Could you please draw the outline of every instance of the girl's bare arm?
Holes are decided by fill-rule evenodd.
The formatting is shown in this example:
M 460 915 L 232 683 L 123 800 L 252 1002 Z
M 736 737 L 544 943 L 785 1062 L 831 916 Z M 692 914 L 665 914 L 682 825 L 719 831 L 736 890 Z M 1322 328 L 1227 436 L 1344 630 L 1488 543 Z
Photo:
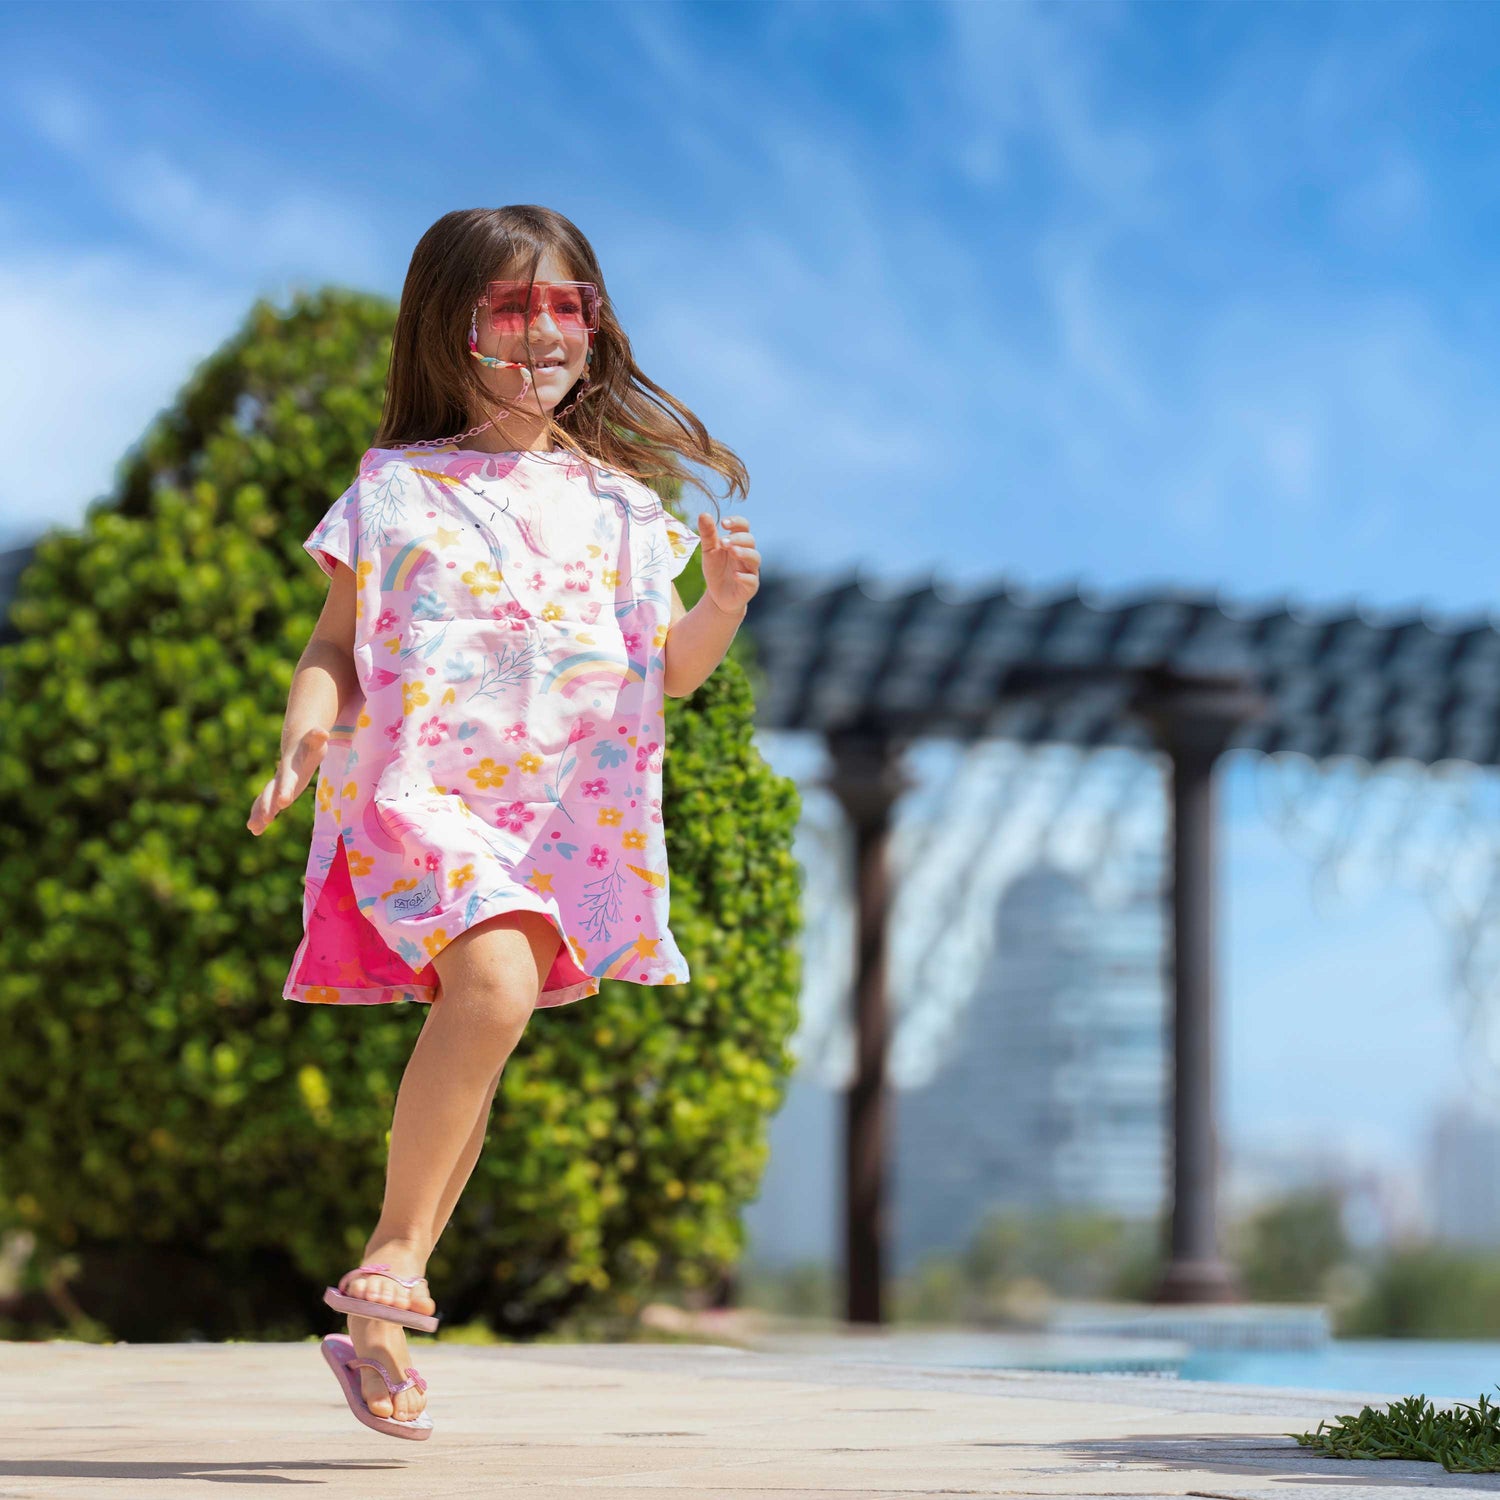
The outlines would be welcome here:
M 711 675 L 725 655 L 746 613 L 743 607 L 735 614 L 727 613 L 705 592 L 691 611 L 687 609 L 673 584 L 663 683 L 664 696 L 687 697 Z
M 323 609 L 294 672 L 282 730 L 278 766 L 253 805 L 246 827 L 259 836 L 279 812 L 296 800 L 322 761 L 331 728 L 362 691 L 354 662 L 356 580 L 351 568 L 337 562 Z

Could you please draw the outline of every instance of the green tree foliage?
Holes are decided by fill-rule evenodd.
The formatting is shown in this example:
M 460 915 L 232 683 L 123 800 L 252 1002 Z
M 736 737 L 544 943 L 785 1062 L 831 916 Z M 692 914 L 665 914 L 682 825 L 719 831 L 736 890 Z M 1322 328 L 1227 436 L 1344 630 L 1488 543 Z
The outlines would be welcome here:
M 1000 1324 L 1028 1320 L 1027 1308 L 1039 1299 L 1142 1297 L 1153 1272 L 1159 1274 L 1160 1225 L 1133 1221 L 1105 1210 L 1065 1205 L 1051 1208 L 997 1207 L 984 1214 L 961 1251 L 928 1254 L 895 1286 L 894 1307 L 897 1319 Z
M 1500 1339 L 1500 1259 L 1493 1250 L 1438 1244 L 1398 1246 L 1363 1263 L 1357 1289 L 1362 1294 L 1340 1310 L 1336 1330 L 1341 1338 Z
M 82 1268 L 72 1295 L 117 1338 L 297 1334 L 328 1326 L 320 1290 L 354 1263 L 378 1214 L 394 1095 L 426 1007 L 320 1007 L 284 1001 L 280 990 L 300 935 L 301 881 L 313 808 L 311 789 L 259 839 L 244 827 L 250 803 L 274 765 L 290 679 L 327 587 L 299 544 L 353 474 L 378 417 L 395 309 L 382 299 L 327 290 L 297 296 L 285 311 L 260 302 L 120 465 L 114 495 L 93 505 L 80 532 L 44 536 L 11 611 L 20 638 L 0 650 L 0 894 L 0 1226 L 32 1230 L 40 1259 L 61 1256 Z M 752 746 L 752 696 L 740 642 L 692 698 L 668 701 L 664 813 L 673 876 L 671 921 L 694 977 L 670 988 L 606 981 L 600 995 L 534 1018 L 506 1071 L 484 1155 L 429 1268 L 441 1311 L 523 1337 L 571 1317 L 622 1318 L 659 1289 L 709 1285 L 741 1255 L 740 1207 L 756 1193 L 766 1156 L 765 1123 L 784 1097 L 800 974 L 795 783 L 774 774 Z M 678 581 L 687 602 L 702 588 L 697 558 Z
M 1350 1257 L 1351 1251 L 1342 1223 L 1342 1200 L 1337 1190 L 1315 1187 L 1286 1194 L 1252 1214 L 1226 1236 L 1226 1252 L 1238 1269 L 1246 1295 L 1257 1302 L 1321 1301 L 1326 1276 Z

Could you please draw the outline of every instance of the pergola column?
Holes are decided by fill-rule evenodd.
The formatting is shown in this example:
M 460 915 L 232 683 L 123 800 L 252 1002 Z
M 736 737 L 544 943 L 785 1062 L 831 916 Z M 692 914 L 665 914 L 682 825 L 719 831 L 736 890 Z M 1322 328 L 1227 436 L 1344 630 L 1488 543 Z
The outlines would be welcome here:
M 1190 679 L 1166 674 L 1147 674 L 1132 704 L 1171 761 L 1170 868 L 1172 935 L 1172 1208 L 1168 1265 L 1153 1300 L 1160 1303 L 1220 1303 L 1246 1300 L 1233 1270 L 1219 1255 L 1216 1220 L 1219 1159 L 1215 1094 L 1217 998 L 1218 819 L 1216 765 L 1238 726 L 1262 712 L 1264 705 L 1248 684 L 1237 678 Z
M 846 1319 L 875 1325 L 883 1321 L 882 1295 L 887 1223 L 888 1104 L 887 1065 L 891 1014 L 886 967 L 887 927 L 892 891 L 887 859 L 893 810 L 898 797 L 912 784 L 902 768 L 892 741 L 881 735 L 850 731 L 827 736 L 832 768 L 827 784 L 844 808 L 852 831 L 856 885 L 857 945 L 853 995 L 854 1071 L 846 1096 L 844 1195 L 844 1255 Z

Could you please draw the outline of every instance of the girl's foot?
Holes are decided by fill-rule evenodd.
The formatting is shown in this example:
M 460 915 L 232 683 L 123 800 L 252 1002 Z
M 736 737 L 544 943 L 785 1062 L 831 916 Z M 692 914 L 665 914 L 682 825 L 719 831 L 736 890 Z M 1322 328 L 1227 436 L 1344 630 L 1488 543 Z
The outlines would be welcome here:
M 403 1327 L 388 1321 L 351 1315 L 348 1319 L 349 1334 L 359 1357 L 382 1360 L 396 1385 L 408 1378 L 404 1371 L 412 1363 Z M 362 1395 L 370 1411 L 378 1416 L 407 1420 L 414 1418 L 426 1407 L 426 1394 L 414 1384 L 393 1398 L 377 1370 L 361 1365 L 357 1372 L 360 1378 Z
M 373 1273 L 349 1275 L 342 1288 L 349 1297 L 364 1299 L 431 1316 L 435 1314 L 435 1305 L 425 1278 L 410 1289 L 390 1276 Z M 418 1248 L 403 1241 L 391 1241 L 371 1245 L 362 1258 L 361 1264 L 384 1264 L 395 1274 L 408 1280 L 424 1273 L 425 1257 Z

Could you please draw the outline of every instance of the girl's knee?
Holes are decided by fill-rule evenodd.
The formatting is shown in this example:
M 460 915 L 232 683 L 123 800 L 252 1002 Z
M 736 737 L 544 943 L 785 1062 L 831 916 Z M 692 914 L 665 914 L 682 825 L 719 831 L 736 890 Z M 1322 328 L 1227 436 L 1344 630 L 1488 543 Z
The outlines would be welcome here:
M 461 934 L 433 959 L 439 981 L 434 1003 L 450 1004 L 458 1000 L 466 1010 L 482 1010 L 492 1023 L 520 1030 L 534 1009 L 561 940 L 557 929 L 547 917 L 529 911 L 504 913 L 480 923 Z
M 445 983 L 430 1011 L 430 1024 L 447 1038 L 445 1066 L 452 1072 L 452 1081 L 470 1090 L 488 1090 L 491 1098 L 499 1085 L 500 1076 L 523 1035 L 534 1010 L 534 998 L 512 986 L 477 979 L 466 984 Z

